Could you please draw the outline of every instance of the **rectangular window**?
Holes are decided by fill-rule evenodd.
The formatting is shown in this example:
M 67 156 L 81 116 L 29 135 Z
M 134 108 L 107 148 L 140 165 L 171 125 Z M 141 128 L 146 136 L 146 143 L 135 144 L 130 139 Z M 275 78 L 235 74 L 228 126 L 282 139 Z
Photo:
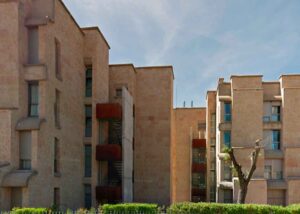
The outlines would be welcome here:
M 271 120 L 276 122 L 280 121 L 280 106 L 272 106 L 272 111 Z
M 58 188 L 54 188 L 53 203 L 56 208 L 59 209 L 60 203 L 60 189 Z
M 205 174 L 203 173 L 192 173 L 192 184 L 193 188 L 197 188 L 204 189 L 206 188 L 206 183 Z
M 29 83 L 28 94 L 29 92 L 29 108 L 28 106 L 29 112 L 29 117 L 38 117 L 39 115 L 39 86 L 37 82 L 33 82 Z
M 224 103 L 224 121 L 226 122 L 230 122 L 231 120 L 231 103 Z
M 60 43 L 56 38 L 55 41 L 55 66 L 56 78 L 60 80 L 62 80 L 61 65 L 61 50 Z
M 232 170 L 230 166 L 226 163 L 224 163 L 224 169 L 223 167 L 224 171 L 224 180 L 227 181 L 232 181 Z
M 196 163 L 205 163 L 206 161 L 206 156 L 205 149 L 195 148 L 192 150 L 193 158 L 193 162 Z
M 223 190 L 224 192 L 224 203 L 232 203 L 233 201 L 233 191 L 230 189 L 225 189 Z
M 264 177 L 267 179 L 271 179 L 272 177 L 272 166 L 270 165 L 266 165 L 264 171 Z
M 92 163 L 92 149 L 91 145 L 85 145 L 85 166 L 84 173 L 85 177 L 91 177 L 92 171 L 91 167 Z
M 60 156 L 59 145 L 59 141 L 56 137 L 54 143 L 54 173 L 59 173 L 60 171 L 60 160 L 59 162 Z
M 92 97 L 92 67 L 88 67 L 87 69 L 86 67 L 86 81 L 85 96 L 88 97 Z
M 210 202 L 215 202 L 216 200 L 216 187 L 215 186 L 211 186 L 210 189 Z
M 39 40 L 38 27 L 32 27 L 28 28 L 28 64 L 39 64 Z
M 85 208 L 90 209 L 92 205 L 92 198 L 91 185 L 89 184 L 85 184 L 84 187 L 84 197 L 85 205 L 84 203 Z
M 85 108 L 85 137 L 91 137 L 92 135 L 92 106 L 90 105 L 86 105 Z
M 229 131 L 224 131 L 224 145 L 229 148 L 231 147 L 231 132 Z
M 55 99 L 54 110 L 55 124 L 56 128 L 60 128 L 61 127 L 60 124 L 61 126 L 60 121 L 60 91 L 56 89 L 55 92 Z
M 280 131 L 278 130 L 273 130 L 272 133 L 272 149 L 275 150 L 280 150 Z
M 117 90 L 116 88 L 116 97 L 120 98 L 121 96 L 122 98 L 122 88 L 118 88 Z
M 31 133 L 30 131 L 23 131 L 25 132 L 20 132 L 19 140 L 20 144 L 19 146 L 20 160 L 20 169 L 23 170 L 31 170 Z

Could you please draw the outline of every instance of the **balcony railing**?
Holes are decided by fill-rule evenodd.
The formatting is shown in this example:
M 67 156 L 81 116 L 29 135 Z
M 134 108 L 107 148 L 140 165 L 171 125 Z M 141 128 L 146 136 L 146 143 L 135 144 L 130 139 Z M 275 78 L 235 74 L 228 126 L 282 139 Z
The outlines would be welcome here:
M 280 114 L 273 114 L 269 116 L 263 116 L 263 122 L 280 122 Z

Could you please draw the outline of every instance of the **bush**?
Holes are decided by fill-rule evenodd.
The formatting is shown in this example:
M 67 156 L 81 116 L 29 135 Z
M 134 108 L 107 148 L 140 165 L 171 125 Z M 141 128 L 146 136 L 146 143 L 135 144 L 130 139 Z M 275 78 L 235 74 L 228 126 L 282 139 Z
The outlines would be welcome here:
M 155 204 L 151 204 L 133 203 L 126 203 L 122 204 L 106 204 L 102 206 L 101 207 L 102 213 L 105 214 L 156 214 L 158 211 L 158 206 Z
M 241 214 L 239 213 L 251 214 L 300 214 L 300 205 L 292 205 L 287 207 L 277 206 L 266 205 L 246 204 L 232 204 L 210 203 L 191 203 L 185 202 L 187 203 L 180 203 L 171 205 L 168 210 L 168 214 Z
M 43 214 L 48 213 L 48 209 L 46 208 L 13 208 L 11 212 L 13 214 Z

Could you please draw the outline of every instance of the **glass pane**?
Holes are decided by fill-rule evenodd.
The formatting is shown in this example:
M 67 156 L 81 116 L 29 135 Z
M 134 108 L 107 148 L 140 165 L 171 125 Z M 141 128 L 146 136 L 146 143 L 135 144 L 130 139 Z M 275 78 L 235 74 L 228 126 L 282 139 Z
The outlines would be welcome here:
M 30 96 L 31 100 L 31 104 L 38 104 L 39 99 L 38 98 L 38 85 L 34 84 L 31 84 L 30 87 L 30 92 L 31 92 Z
M 224 106 L 224 120 L 228 122 L 231 121 L 231 103 L 225 103 Z
M 85 106 L 85 113 L 86 117 L 92 117 L 92 107 L 90 106 Z
M 91 97 L 92 95 L 92 79 L 91 78 L 87 78 L 86 81 L 86 97 Z
M 38 105 L 34 104 L 31 104 L 30 109 L 30 116 L 38 116 Z
M 230 131 L 225 131 L 224 134 L 224 145 L 227 147 L 231 147 L 231 135 Z
M 85 204 L 85 208 L 89 208 L 88 209 L 90 208 L 92 204 L 91 203 L 91 185 L 85 185 L 84 188 L 84 194 Z
M 92 119 L 90 118 L 86 118 L 86 122 L 85 133 L 85 137 L 91 137 L 92 135 Z
M 90 145 L 86 145 L 85 148 L 85 177 L 91 177 L 91 159 L 92 161 L 91 156 L 91 147 Z

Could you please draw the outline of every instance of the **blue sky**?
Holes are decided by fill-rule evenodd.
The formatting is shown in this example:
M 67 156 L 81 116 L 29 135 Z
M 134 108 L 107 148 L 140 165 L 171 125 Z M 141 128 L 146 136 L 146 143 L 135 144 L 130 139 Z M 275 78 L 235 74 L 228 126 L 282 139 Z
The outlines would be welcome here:
M 111 46 L 110 55 L 110 63 L 132 63 L 136 66 L 159 65 L 173 65 L 175 75 L 174 98 L 174 105 L 180 108 L 185 100 L 188 107 L 194 100 L 194 106 L 205 106 L 206 91 L 215 89 L 218 78 L 223 76 L 227 81 L 232 74 L 263 74 L 266 81 L 277 80 L 282 73 L 300 73 L 300 0 L 83 0 L 63 0 L 81 27 L 98 25 Z

